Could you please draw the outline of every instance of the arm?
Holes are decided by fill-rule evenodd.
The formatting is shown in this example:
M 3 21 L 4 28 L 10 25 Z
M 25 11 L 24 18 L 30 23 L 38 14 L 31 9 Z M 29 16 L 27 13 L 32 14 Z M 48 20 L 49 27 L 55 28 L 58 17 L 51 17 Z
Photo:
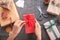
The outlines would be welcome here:
M 41 40 L 41 27 L 37 20 L 36 19 L 35 28 L 35 33 L 37 37 L 37 40 Z

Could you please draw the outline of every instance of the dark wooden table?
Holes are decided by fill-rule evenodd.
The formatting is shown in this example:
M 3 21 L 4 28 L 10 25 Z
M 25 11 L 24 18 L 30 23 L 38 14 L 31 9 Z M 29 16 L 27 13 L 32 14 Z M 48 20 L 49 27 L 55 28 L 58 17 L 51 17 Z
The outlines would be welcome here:
M 20 16 L 21 20 L 23 20 L 23 15 L 29 13 L 34 13 L 36 18 L 39 22 L 41 25 L 45 23 L 47 21 L 51 20 L 52 19 L 56 20 L 58 18 L 56 16 L 48 15 L 46 11 L 46 10 L 48 6 L 49 5 L 44 5 L 43 2 L 43 0 L 23 0 L 25 1 L 24 5 L 25 3 L 24 8 L 21 8 L 17 7 L 18 12 Z M 20 34 L 19 32 L 19 35 L 14 39 L 17 40 L 36 40 L 36 38 L 35 34 L 30 35 L 32 34 L 29 35 L 25 34 L 24 30 L 24 26 L 23 29 L 22 29 Z M 42 21 L 39 21 L 39 17 L 38 19 L 40 13 L 39 12 L 37 8 L 37 6 L 41 6 L 42 9 L 45 14 L 47 14 L 48 18 L 47 19 L 45 18 L 44 17 Z M 5 28 L 0 28 L 0 40 L 6 40 L 8 36 L 8 33 L 5 32 Z M 42 34 L 42 40 L 50 40 L 43 26 L 41 26 Z M 58 25 L 57 24 L 58 30 L 60 30 L 60 26 L 59 28 L 60 25 Z M 17 0 L 14 0 L 15 3 Z M 60 32 L 60 31 L 59 31 L 59 32 Z

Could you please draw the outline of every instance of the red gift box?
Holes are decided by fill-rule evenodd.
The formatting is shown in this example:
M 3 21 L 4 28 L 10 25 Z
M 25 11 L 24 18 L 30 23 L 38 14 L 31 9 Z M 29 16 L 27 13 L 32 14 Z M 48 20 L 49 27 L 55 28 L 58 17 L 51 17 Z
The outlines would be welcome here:
M 24 17 L 24 21 L 26 22 L 25 27 L 25 33 L 28 34 L 36 32 L 35 31 L 35 18 L 34 14 L 25 14 Z

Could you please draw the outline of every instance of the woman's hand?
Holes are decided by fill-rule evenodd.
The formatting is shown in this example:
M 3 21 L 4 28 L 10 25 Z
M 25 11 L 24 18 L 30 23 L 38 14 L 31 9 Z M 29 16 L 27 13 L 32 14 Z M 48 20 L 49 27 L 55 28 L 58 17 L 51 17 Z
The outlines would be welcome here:
M 37 37 L 37 40 L 41 40 L 41 27 L 37 20 L 36 19 L 35 28 L 35 33 Z
M 9 33 L 9 36 L 7 40 L 14 40 L 15 38 L 20 32 L 24 24 L 24 21 L 18 20 L 15 21 L 12 31 Z

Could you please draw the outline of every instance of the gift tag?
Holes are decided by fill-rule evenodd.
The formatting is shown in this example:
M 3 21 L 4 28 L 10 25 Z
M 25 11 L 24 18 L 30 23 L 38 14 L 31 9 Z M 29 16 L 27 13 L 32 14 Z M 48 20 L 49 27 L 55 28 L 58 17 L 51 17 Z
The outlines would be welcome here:
M 24 6 L 24 0 L 19 0 L 16 2 L 16 6 L 19 7 L 23 8 Z

